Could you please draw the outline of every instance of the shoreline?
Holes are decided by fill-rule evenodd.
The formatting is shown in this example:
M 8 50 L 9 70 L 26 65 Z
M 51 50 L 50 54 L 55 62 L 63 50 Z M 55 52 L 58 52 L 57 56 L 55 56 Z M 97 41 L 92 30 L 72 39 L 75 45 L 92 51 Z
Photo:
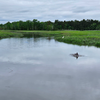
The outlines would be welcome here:
M 86 31 L 71 30 L 64 30 L 60 31 L 62 30 L 58 31 L 60 30 L 56 31 L 45 31 L 41 30 L 41 31 L 36 30 L 38 31 L 34 30 L 36 31 L 32 30 L 34 31 L 30 30 L 0 30 L 0 39 L 14 37 L 20 37 L 18 38 L 27 37 L 33 37 L 31 36 L 38 37 L 54 37 L 54 39 L 60 42 L 62 42 L 72 44 L 80 45 L 89 46 L 93 46 L 100 47 L 100 31 L 98 30 L 86 30 L 88 31 L 84 30 Z

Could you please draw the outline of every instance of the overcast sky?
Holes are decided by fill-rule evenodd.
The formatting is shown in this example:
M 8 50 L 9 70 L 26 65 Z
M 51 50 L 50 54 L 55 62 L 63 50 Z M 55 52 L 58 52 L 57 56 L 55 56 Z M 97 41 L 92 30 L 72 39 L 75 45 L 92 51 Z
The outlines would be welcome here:
M 91 19 L 93 19 L 100 20 L 100 0 L 0 0 L 0 24 L 3 23 L 5 23 L 9 21 L 11 22 L 13 21 L 17 21 L 21 20 L 23 21 L 36 19 L 40 21 L 51 21 L 58 20 L 62 21 L 67 20 L 65 21 L 74 20 Z

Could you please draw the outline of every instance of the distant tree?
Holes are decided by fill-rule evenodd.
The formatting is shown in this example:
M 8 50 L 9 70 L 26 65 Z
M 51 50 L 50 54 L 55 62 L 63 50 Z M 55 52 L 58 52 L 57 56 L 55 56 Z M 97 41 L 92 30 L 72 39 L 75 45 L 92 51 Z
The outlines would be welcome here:
M 37 29 L 38 20 L 37 19 L 33 19 L 32 28 L 33 30 L 37 30 Z
M 4 29 L 3 28 L 3 24 L 0 24 L 0 30 Z
M 45 29 L 48 30 L 53 30 L 53 23 L 51 21 L 47 21 L 46 23 L 45 21 Z
M 96 30 L 100 30 L 100 23 L 96 28 Z
M 57 20 L 55 20 L 54 25 L 54 30 L 58 30 L 59 28 L 59 21 Z
M 96 29 L 98 30 L 100 26 L 100 22 L 98 20 L 88 19 L 86 20 L 84 19 L 80 21 L 76 20 L 72 21 L 74 20 L 68 21 L 62 21 L 56 20 L 53 22 L 49 21 L 43 22 L 38 21 L 37 19 L 33 19 L 33 21 L 28 20 L 26 21 L 25 22 L 20 20 L 20 21 L 9 23 L 11 22 L 8 22 L 4 24 L 0 24 L 0 29 L 11 30 L 67 30 L 65 29 L 74 30 L 96 30 Z
M 25 25 L 23 21 L 21 19 L 19 22 L 19 30 L 24 30 Z
M 11 29 L 10 26 L 11 23 L 9 22 L 8 21 L 5 25 L 4 29 L 9 29 L 7 30 Z
M 98 24 L 94 23 L 92 24 L 91 24 L 90 28 L 91 30 L 95 30 L 97 25 Z
M 27 30 L 32 30 L 32 21 L 28 20 L 26 21 L 26 25 L 25 25 L 27 28 Z

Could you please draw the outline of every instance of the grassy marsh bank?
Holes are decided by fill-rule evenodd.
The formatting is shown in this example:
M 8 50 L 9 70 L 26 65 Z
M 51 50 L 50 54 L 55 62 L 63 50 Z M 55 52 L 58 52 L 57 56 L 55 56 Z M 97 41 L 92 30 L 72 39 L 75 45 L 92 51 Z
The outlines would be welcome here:
M 0 30 L 0 39 L 13 37 L 20 37 L 24 35 L 22 34 L 18 34 L 15 32 L 14 32 L 7 30 Z
M 65 31 L 22 31 L 20 32 L 25 32 L 32 33 L 32 32 L 36 35 L 38 36 L 51 37 L 53 36 L 55 39 L 56 40 L 62 42 L 68 43 L 71 44 L 84 45 L 93 46 L 100 47 L 100 31 L 95 31 L 97 30 L 93 31 L 89 30 L 91 31 L 77 31 L 73 30 L 75 31 L 71 30 L 67 30 Z M 62 38 L 63 37 L 65 38 Z
M 8 31 L 7 31 L 3 30 L 5 31 L 0 31 L 0 38 L 11 37 L 17 37 L 15 36 L 22 37 L 28 37 L 32 36 L 41 37 L 54 37 L 55 39 L 56 40 L 62 42 L 73 44 L 82 45 L 95 46 L 100 47 L 100 31 L 74 31 L 76 30 L 72 31 L 74 30 L 59 31 L 36 31 L 22 30 L 10 31 L 12 32 Z M 62 38 L 63 37 L 65 38 Z
M 100 31 L 67 31 L 64 33 L 61 34 L 65 37 L 64 38 L 58 37 L 55 39 L 62 42 L 74 44 L 83 45 L 93 46 L 100 47 Z

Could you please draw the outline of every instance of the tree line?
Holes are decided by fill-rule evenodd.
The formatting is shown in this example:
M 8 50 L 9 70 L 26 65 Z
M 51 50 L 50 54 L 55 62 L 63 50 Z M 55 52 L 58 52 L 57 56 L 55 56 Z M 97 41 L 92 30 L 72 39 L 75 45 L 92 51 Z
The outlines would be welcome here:
M 19 20 L 21 21 L 12 22 L 8 22 L 4 24 L 0 24 L 0 29 L 3 30 L 100 30 L 100 21 L 98 20 L 88 19 L 86 20 L 84 19 L 80 21 L 76 20 L 72 21 L 74 20 L 68 21 L 62 21 L 56 20 L 53 22 L 49 21 L 43 22 L 38 21 L 37 19 L 33 19 L 32 21 L 28 20 L 27 21 L 23 21 Z

